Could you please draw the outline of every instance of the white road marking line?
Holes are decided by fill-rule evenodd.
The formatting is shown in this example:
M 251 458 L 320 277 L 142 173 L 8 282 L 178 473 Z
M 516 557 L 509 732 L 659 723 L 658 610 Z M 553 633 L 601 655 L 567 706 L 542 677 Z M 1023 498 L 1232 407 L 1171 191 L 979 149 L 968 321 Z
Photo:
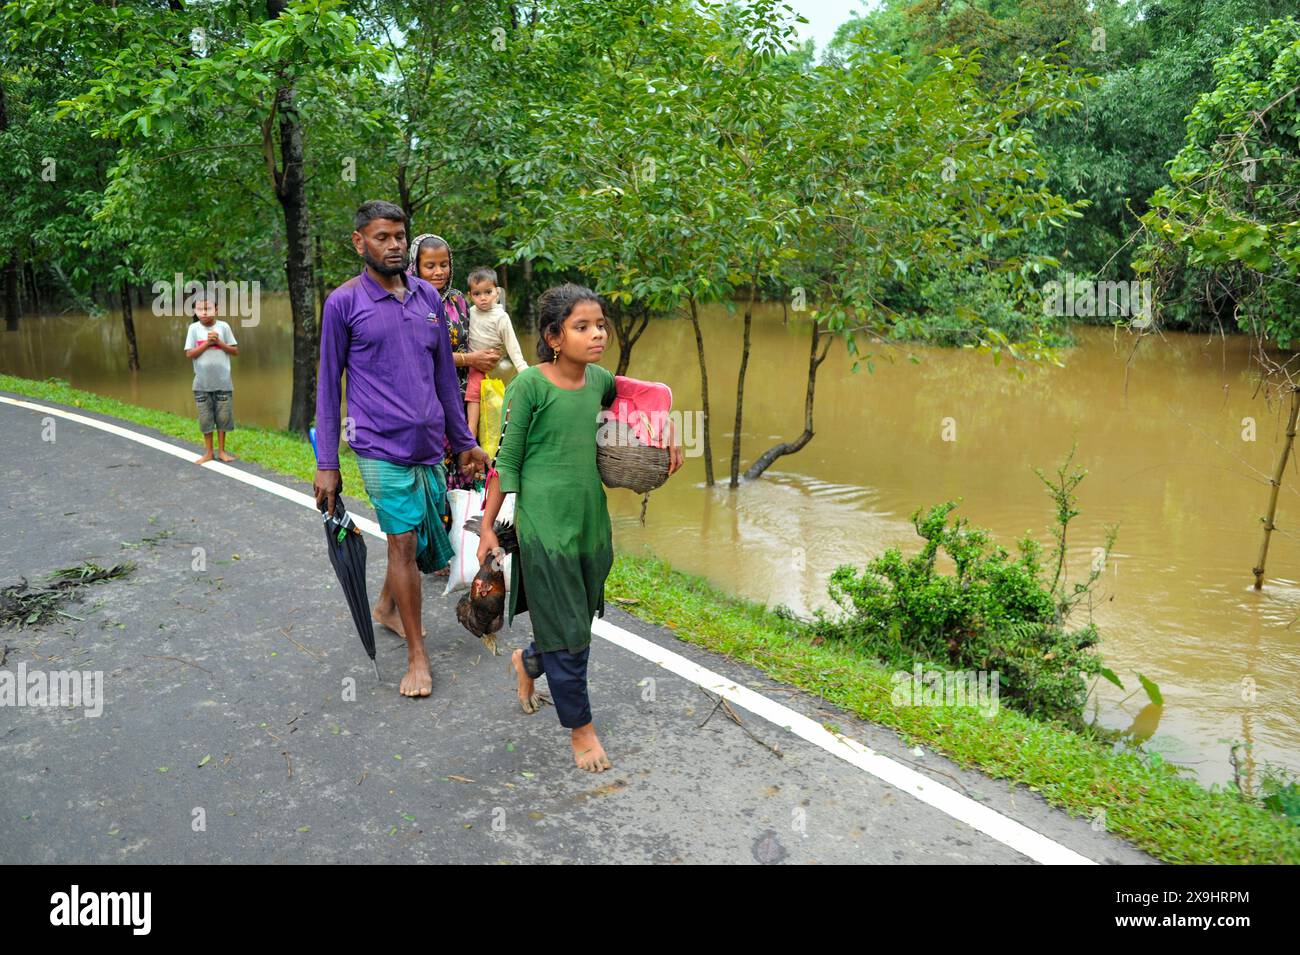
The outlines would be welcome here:
M 111 423 L 70 412 L 0 395 L 0 402 L 64 418 L 116 435 L 192 463 L 197 459 L 194 451 L 161 440 Z M 316 510 L 315 502 L 312 497 L 256 475 L 238 469 L 220 461 L 208 461 L 201 466 L 294 503 L 307 505 Z M 376 522 L 355 514 L 353 520 L 361 529 L 379 538 L 384 537 Z
M 1095 864 L 1089 859 L 1012 819 L 848 737 L 830 731 L 812 719 L 650 641 L 602 619 L 594 619 L 593 633 L 711 692 L 720 695 L 778 727 L 784 729 L 1036 861 L 1046 864 Z
M 592 633 L 705 689 L 722 696 L 767 721 L 795 735 L 1041 864 L 1096 864 L 1093 860 L 954 790 L 843 735 L 831 732 L 815 721 L 786 706 L 738 684 L 663 647 L 603 619 L 594 619 Z M 190 462 L 195 460 L 195 452 L 117 425 L 64 410 L 0 395 L 0 402 L 81 423 Z M 312 510 L 317 511 L 314 497 L 214 460 L 201 466 Z M 359 528 L 377 538 L 385 538 L 375 522 L 353 515 Z

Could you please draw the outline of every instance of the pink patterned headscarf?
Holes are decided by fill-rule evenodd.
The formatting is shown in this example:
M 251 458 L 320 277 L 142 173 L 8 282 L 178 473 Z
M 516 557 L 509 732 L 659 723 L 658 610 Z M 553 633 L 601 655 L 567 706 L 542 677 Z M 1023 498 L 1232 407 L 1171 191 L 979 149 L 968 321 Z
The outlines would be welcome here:
M 449 273 L 445 290 L 453 290 L 454 266 L 451 247 L 441 236 L 431 233 L 425 233 L 417 236 L 408 247 L 409 260 L 407 272 L 418 277 L 418 262 L 421 246 L 428 242 L 434 247 L 444 247 L 448 250 L 449 266 Z

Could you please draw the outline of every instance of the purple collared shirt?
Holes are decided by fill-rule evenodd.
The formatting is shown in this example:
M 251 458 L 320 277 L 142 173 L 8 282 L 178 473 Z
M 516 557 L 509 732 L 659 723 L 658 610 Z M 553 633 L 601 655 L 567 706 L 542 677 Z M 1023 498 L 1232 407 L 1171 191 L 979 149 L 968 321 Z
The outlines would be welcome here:
M 441 463 L 446 433 L 456 454 L 477 446 L 467 424 L 441 298 L 429 282 L 404 273 L 408 293 L 401 302 L 364 271 L 335 290 L 327 299 L 323 310 L 316 418 L 319 469 L 337 470 L 340 429 L 341 374 L 346 370 L 348 412 L 355 426 L 350 446 L 360 456 L 408 465 Z

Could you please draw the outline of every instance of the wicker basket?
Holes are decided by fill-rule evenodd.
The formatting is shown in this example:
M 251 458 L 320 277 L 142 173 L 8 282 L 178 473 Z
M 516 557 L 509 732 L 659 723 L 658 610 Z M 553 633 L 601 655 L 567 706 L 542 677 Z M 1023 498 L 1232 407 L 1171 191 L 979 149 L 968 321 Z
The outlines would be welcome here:
M 626 488 L 641 494 L 645 494 L 663 485 L 669 476 L 670 450 L 646 445 L 637 438 L 625 423 L 616 419 L 608 419 L 600 424 L 597 431 L 597 465 L 603 483 L 610 488 Z

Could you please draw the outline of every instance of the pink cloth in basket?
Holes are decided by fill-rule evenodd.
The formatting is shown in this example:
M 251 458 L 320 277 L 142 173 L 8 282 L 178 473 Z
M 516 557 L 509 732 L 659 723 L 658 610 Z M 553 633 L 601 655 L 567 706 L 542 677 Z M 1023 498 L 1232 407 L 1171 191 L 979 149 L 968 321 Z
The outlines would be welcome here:
M 672 434 L 669 424 L 669 414 L 672 404 L 672 391 L 666 384 L 635 379 L 623 376 L 615 376 L 616 397 L 609 410 L 602 415 L 606 419 L 612 417 L 625 421 L 636 438 L 646 444 L 661 448 L 669 446 Z

